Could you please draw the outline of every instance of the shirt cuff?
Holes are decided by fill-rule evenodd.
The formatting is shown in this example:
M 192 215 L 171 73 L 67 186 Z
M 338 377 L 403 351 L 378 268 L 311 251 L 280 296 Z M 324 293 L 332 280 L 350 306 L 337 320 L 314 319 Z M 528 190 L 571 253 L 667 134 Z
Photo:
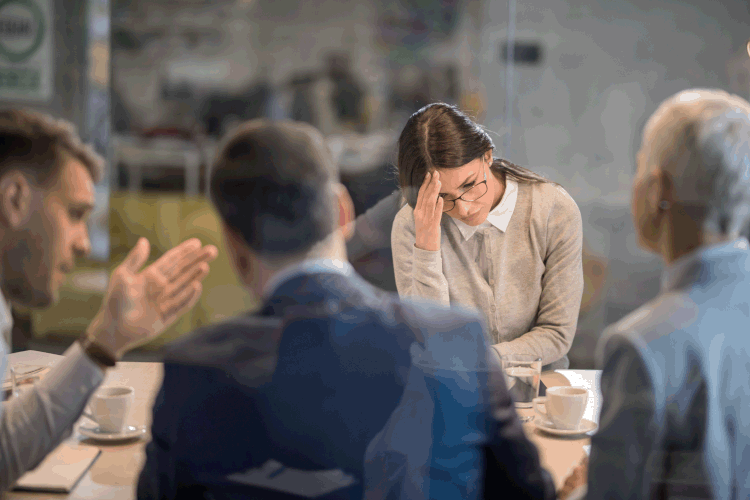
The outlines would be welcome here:
M 61 402 L 66 406 L 71 407 L 79 406 L 76 404 L 85 401 L 102 382 L 104 378 L 104 372 L 81 348 L 77 341 L 65 351 L 63 359 L 51 369 L 39 384 L 40 389 L 44 389 L 51 397 Z

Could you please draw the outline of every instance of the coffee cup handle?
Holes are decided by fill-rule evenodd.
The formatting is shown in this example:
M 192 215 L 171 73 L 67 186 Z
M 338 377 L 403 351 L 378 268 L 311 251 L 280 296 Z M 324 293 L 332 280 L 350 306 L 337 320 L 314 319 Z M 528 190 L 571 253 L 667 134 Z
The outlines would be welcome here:
M 550 420 L 547 412 L 546 411 L 546 404 L 549 398 L 545 397 L 537 397 L 532 400 L 533 407 L 535 412 L 545 423 L 549 424 Z M 543 412 L 538 405 L 545 404 L 545 409 Z
M 97 424 L 99 424 L 98 420 L 95 417 L 90 411 L 89 405 L 87 405 L 81 415 L 87 418 Z

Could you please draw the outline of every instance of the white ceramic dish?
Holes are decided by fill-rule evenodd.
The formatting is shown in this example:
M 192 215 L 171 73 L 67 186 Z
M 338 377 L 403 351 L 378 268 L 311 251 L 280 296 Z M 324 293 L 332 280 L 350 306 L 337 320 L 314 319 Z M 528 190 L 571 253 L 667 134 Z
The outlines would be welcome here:
M 85 437 L 101 441 L 114 442 L 140 438 L 146 434 L 146 430 L 145 426 L 126 426 L 122 432 L 114 433 L 105 432 L 101 431 L 98 425 L 92 424 L 78 426 L 79 433 Z
M 561 436 L 572 436 L 584 434 L 598 430 L 598 425 L 592 421 L 587 419 L 582 419 L 579 425 L 578 429 L 568 430 L 558 429 L 548 425 L 537 417 L 534 422 L 537 428 L 550 434 Z

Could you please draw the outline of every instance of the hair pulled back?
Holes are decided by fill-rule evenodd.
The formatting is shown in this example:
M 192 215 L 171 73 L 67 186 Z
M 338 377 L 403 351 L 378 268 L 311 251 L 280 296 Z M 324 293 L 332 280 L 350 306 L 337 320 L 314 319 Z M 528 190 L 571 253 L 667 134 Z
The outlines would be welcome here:
M 439 169 L 451 169 L 458 168 L 485 154 L 489 150 L 494 150 L 494 144 L 487 132 L 474 122 L 456 107 L 443 103 L 433 103 L 422 108 L 410 117 L 399 137 L 397 164 L 401 189 L 407 201 L 413 208 L 416 204 L 418 191 L 423 182 L 428 171 Z M 491 169 L 502 172 L 518 181 L 533 182 L 551 182 L 544 177 L 509 161 L 493 157 Z

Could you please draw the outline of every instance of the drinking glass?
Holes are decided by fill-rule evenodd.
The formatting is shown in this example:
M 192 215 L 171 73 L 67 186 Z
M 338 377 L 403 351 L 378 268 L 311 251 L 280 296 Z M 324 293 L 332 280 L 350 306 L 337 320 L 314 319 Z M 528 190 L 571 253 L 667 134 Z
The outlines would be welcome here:
M 10 395 L 8 399 L 11 399 L 16 397 L 19 395 L 17 378 L 15 366 L 11 365 L 10 367 L 11 383 L 11 391 Z
M 43 366 L 19 364 L 9 366 L 11 389 L 8 399 L 11 399 L 18 396 L 21 393 L 20 386 L 36 381 L 42 373 L 47 367 Z
M 502 358 L 502 365 L 506 383 L 509 392 L 515 403 L 516 408 L 532 408 L 532 403 L 534 398 L 538 397 L 542 362 L 540 357 L 533 355 L 504 355 Z M 534 419 L 533 415 L 526 417 L 518 415 L 522 421 L 530 421 Z

